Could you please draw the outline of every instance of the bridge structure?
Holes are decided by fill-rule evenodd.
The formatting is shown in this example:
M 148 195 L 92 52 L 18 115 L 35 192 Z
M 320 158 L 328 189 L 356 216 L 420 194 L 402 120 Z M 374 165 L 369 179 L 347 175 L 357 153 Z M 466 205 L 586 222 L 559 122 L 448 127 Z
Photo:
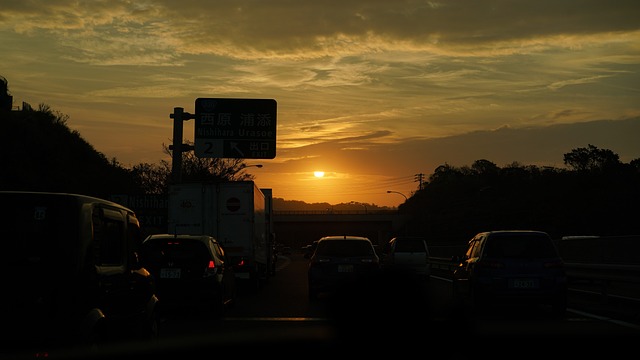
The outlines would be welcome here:
M 324 211 L 274 211 L 273 218 L 276 241 L 295 250 L 307 245 L 324 236 L 335 235 L 349 235 L 364 236 L 370 239 L 374 245 L 382 245 L 395 235 L 399 235 L 406 230 L 407 216 L 392 210 L 362 210 L 334 211 L 330 209 Z

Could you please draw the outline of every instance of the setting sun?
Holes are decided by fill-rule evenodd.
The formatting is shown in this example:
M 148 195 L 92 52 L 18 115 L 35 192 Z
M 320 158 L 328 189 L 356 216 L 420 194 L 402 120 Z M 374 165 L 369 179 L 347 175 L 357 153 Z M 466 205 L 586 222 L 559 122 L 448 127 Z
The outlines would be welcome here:
M 324 172 L 322 171 L 315 171 L 314 174 L 315 177 L 320 178 L 324 177 Z

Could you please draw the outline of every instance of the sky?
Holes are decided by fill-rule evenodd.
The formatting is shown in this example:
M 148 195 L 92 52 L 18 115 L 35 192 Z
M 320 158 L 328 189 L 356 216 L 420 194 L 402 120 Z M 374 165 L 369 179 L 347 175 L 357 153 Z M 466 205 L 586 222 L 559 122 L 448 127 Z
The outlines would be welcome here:
M 516 1 L 494 0 L 394 1 L 384 0 L 297 1 L 287 0 L 206 0 L 158 1 L 0 0 L 0 76 L 5 77 L 16 108 L 45 104 L 68 117 L 67 124 L 106 157 L 127 166 L 171 160 L 162 147 L 173 142 L 173 114 L 176 107 L 193 114 L 197 98 L 274 99 L 277 104 L 275 158 L 247 159 L 246 163 L 264 166 L 247 168 L 261 188 L 272 188 L 274 198 L 335 204 L 353 201 L 381 206 L 399 206 L 439 165 L 467 166 L 483 158 L 501 167 L 513 164 L 563 167 L 563 154 L 590 145 L 614 151 L 624 163 L 640 157 L 640 0 L 560 0 Z M 183 121 L 184 140 L 194 142 L 195 120 Z

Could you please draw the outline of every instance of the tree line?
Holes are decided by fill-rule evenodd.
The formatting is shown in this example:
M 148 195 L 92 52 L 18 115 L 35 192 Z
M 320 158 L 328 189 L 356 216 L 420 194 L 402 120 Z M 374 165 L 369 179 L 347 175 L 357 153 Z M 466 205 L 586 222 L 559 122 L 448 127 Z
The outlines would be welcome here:
M 411 217 L 407 231 L 447 242 L 456 239 L 468 239 L 477 232 L 499 229 L 534 229 L 546 231 L 556 238 L 571 235 L 588 235 L 611 236 L 640 234 L 640 158 L 624 164 L 613 151 L 589 144 L 565 154 L 563 160 L 567 168 L 543 167 L 513 163 L 502 168 L 485 159 L 478 160 L 469 166 L 456 167 L 445 164 L 437 167 L 426 183 L 398 209 Z

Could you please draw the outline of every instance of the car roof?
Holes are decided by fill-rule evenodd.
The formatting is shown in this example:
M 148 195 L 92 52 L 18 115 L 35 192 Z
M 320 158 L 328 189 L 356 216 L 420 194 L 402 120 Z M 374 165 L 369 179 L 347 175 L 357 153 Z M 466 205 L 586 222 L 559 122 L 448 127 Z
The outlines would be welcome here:
M 426 238 L 422 236 L 395 236 L 397 237 L 393 237 L 390 241 L 397 240 L 407 239 L 414 240 L 416 239 L 426 241 Z
M 481 233 L 482 234 L 489 234 L 487 235 L 496 234 L 523 234 L 521 233 L 533 234 L 548 235 L 546 232 L 537 230 L 521 230 L 515 229 L 513 230 L 497 230 L 489 231 Z
M 150 234 L 144 241 L 159 239 L 184 239 L 188 240 L 207 241 L 211 240 L 216 241 L 215 238 L 208 235 L 199 235 L 177 234 Z
M 339 240 L 350 240 L 369 241 L 370 243 L 370 239 L 366 237 L 361 236 L 341 235 L 334 235 L 332 236 L 326 236 L 319 239 L 319 241 L 325 241 L 330 240 L 328 241 Z

